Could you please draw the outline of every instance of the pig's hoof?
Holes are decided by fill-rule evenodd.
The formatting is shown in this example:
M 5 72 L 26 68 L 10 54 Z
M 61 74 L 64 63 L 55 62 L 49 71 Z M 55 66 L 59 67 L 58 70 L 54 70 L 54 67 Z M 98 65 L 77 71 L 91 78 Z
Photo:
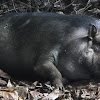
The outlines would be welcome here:
M 54 81 L 53 83 L 56 88 L 62 91 L 65 91 L 65 89 L 62 82 L 60 81 Z
M 64 92 L 65 92 L 65 88 L 64 88 L 63 84 L 56 84 L 56 88 Z

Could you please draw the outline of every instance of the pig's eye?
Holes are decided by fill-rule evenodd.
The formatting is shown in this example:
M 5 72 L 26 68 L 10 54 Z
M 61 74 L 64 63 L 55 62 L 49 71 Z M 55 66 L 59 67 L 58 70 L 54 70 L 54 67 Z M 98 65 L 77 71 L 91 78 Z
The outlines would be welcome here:
M 96 45 L 91 48 L 95 51 L 93 52 L 100 52 L 100 46 L 98 45 Z
M 88 36 L 89 40 L 93 40 L 96 35 L 97 31 L 97 27 L 96 29 L 95 25 L 90 24 L 89 27 Z
M 92 48 L 95 50 L 93 51 L 98 51 L 98 48 L 96 47 Z

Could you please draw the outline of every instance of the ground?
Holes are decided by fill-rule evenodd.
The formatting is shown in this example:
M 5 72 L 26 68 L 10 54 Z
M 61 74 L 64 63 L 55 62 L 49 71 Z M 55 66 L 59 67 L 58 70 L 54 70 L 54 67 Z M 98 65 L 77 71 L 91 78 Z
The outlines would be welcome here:
M 92 81 L 82 81 L 71 83 L 66 86 L 65 87 L 65 93 L 56 89 L 54 88 L 56 87 L 51 86 L 50 82 L 43 83 L 37 82 L 39 81 L 32 82 L 28 82 L 16 80 L 10 80 L 9 76 L 2 71 L 0 71 L 0 100 L 99 100 L 100 98 L 100 82 L 98 81 L 90 80 Z M 53 12 L 63 14 L 85 14 L 91 16 L 93 16 L 99 18 L 100 16 L 100 1 L 98 0 L 0 0 L 0 14 L 1 16 L 7 13 L 9 13 L 16 12 L 14 13 L 23 12 Z

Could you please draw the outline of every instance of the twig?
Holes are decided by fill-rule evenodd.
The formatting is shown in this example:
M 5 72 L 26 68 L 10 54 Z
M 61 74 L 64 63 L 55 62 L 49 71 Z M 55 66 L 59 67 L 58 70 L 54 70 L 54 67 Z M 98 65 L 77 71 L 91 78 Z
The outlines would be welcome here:
M 28 2 L 30 12 L 31 10 L 32 12 L 31 1 L 31 0 L 27 0 Z
M 18 13 L 15 6 L 14 1 L 12 0 L 13 7 L 16 12 Z
M 28 7 L 30 7 L 29 5 L 23 2 L 19 1 L 18 2 Z M 32 5 L 31 6 L 31 8 L 34 8 Z
M 74 2 L 75 1 L 72 2 L 63 9 L 65 9 L 72 5 Z
M 7 1 L 9 2 L 6 2 L 2 4 L 0 4 L 0 6 L 3 5 L 7 4 L 8 3 L 12 1 Z
M 84 6 L 86 7 L 79 9 L 77 12 L 76 10 L 76 14 L 79 14 L 85 12 L 89 7 L 90 9 L 91 5 L 87 6 Z
M 2 13 L 5 14 L 9 12 L 14 11 L 16 10 L 14 9 L 10 9 L 10 10 L 0 13 L 1 15 Z M 16 8 L 17 9 L 24 8 L 26 7 L 20 7 Z

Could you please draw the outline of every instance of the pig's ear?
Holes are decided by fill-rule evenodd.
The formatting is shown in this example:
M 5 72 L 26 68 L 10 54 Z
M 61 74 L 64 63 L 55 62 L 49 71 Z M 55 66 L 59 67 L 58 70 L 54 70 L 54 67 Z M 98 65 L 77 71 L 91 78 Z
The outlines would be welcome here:
M 97 31 L 97 27 L 96 29 L 95 25 L 90 24 L 89 27 L 88 35 L 89 39 L 89 40 L 93 40 L 93 39 L 96 35 Z

